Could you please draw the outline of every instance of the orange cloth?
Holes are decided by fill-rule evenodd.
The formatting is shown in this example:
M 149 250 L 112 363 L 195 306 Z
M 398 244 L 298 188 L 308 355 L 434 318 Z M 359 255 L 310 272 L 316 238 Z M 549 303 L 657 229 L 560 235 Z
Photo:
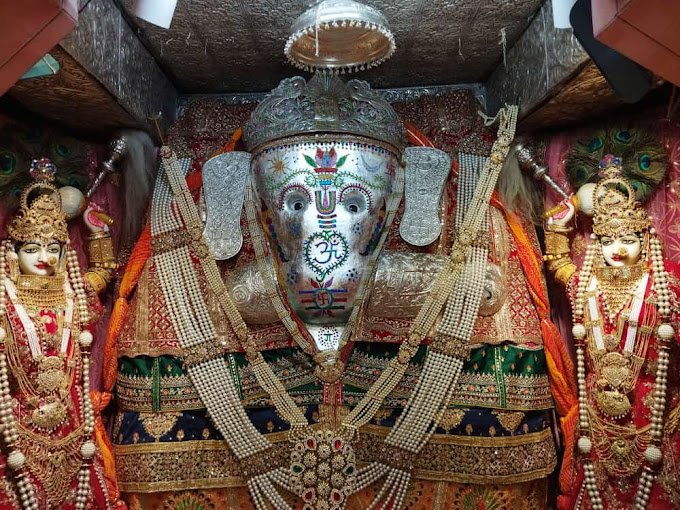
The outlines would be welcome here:
M 129 310 L 129 298 L 136 287 L 143 270 L 152 254 L 152 249 L 150 225 L 147 223 L 128 260 L 119 288 L 119 295 L 114 304 L 107 331 L 107 335 L 104 349 L 103 370 L 103 393 L 92 393 L 97 417 L 95 428 L 96 437 L 104 459 L 105 475 L 110 497 L 114 508 L 124 509 L 125 505 L 120 499 L 120 492 L 118 488 L 116 479 L 115 462 L 110 441 L 106 434 L 100 414 L 112 399 L 112 394 L 116 380 L 118 356 L 117 340 L 124 324 Z M 202 175 L 200 171 L 188 176 L 186 180 L 189 190 L 193 193 L 197 191 L 202 184 Z M 221 152 L 228 152 L 233 151 L 241 136 L 242 131 L 239 127 L 234 133 Z
M 411 510 L 449 510 L 511 508 L 526 510 L 544 510 L 547 496 L 547 485 L 543 479 L 513 484 L 499 485 L 460 484 L 451 482 L 413 479 L 402 507 Z M 253 510 L 255 506 L 246 487 L 227 488 L 169 492 L 126 494 L 130 510 L 146 510 L 158 508 L 178 508 L 181 503 L 183 508 L 208 508 L 242 510 Z M 376 483 L 347 498 L 345 510 L 365 510 L 374 499 L 381 487 L 381 483 Z M 302 510 L 303 504 L 300 499 L 285 491 L 279 492 L 295 510 Z
M 564 444 L 564 455 L 559 480 L 560 492 L 564 495 L 571 493 L 574 482 L 573 455 L 578 413 L 578 399 L 573 362 L 559 332 L 549 316 L 549 303 L 542 276 L 541 265 L 524 230 L 521 220 L 517 215 L 505 209 L 495 195 L 491 202 L 493 206 L 503 211 L 516 244 L 532 298 L 540 317 L 545 354 L 552 393 L 560 420 Z M 559 508 L 567 508 L 569 504 L 567 496 L 559 496 L 558 501 Z

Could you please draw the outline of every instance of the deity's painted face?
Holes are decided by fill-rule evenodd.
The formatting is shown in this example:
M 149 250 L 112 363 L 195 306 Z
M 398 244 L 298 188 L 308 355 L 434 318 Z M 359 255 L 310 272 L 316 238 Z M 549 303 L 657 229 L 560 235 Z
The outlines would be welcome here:
M 27 242 L 20 246 L 17 252 L 20 272 L 25 275 L 38 276 L 51 276 L 55 274 L 55 271 L 62 253 L 62 246 L 57 240 L 51 240 L 46 243 L 37 240 Z
M 636 234 L 632 233 L 618 236 L 601 236 L 600 241 L 603 257 L 608 265 L 614 267 L 619 267 L 630 266 L 636 263 L 640 260 L 642 249 L 642 245 L 641 238 Z
M 384 228 L 387 204 L 392 192 L 392 185 L 399 160 L 393 151 L 371 142 L 345 141 L 338 137 L 331 141 L 300 142 L 265 149 L 254 156 L 253 165 L 256 186 L 262 205 L 262 221 L 280 272 L 280 280 L 284 282 L 290 304 L 305 323 L 320 326 L 345 324 L 354 306 L 358 287 Z M 331 336 L 335 334 L 330 330 L 322 333 Z

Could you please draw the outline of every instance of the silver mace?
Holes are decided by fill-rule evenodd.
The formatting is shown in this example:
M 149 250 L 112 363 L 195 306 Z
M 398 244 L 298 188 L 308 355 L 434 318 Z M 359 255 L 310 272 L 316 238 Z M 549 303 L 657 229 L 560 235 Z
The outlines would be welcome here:
M 515 153 L 520 169 L 532 175 L 536 180 L 544 182 L 565 199 L 571 201 L 574 206 L 578 205 L 576 197 L 570 195 L 548 175 L 548 166 L 540 164 L 536 161 L 533 154 L 529 148 L 525 146 L 521 140 L 515 143 Z M 563 203 L 559 203 L 544 213 L 544 217 L 548 218 L 560 212 L 565 211 L 568 207 Z
M 570 195 L 559 186 L 548 174 L 548 167 L 540 164 L 536 161 L 533 154 L 529 148 L 525 146 L 522 141 L 518 141 L 515 145 L 515 151 L 518 162 L 521 169 L 528 173 L 531 173 L 534 179 L 545 182 L 549 186 L 565 199 L 569 199 Z
M 110 142 L 109 146 L 111 151 L 108 159 L 104 160 L 101 164 L 101 169 L 88 189 L 85 196 L 89 199 L 102 183 L 107 174 L 116 172 L 115 164 L 126 155 L 128 149 L 126 140 L 124 136 L 120 136 Z

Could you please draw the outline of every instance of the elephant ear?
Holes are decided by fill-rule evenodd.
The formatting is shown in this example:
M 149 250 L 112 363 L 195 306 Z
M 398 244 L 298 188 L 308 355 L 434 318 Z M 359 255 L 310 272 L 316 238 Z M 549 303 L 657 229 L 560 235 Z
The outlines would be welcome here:
M 667 170 L 667 159 L 665 151 L 655 138 L 653 134 L 646 130 L 615 127 L 610 130 L 610 140 L 611 146 L 608 153 L 621 157 L 623 165 L 622 175 L 631 182 L 636 192 L 636 199 L 641 202 L 645 202 L 664 178 Z
M 599 162 L 606 153 L 604 148 L 607 144 L 607 134 L 606 130 L 602 129 L 594 132 L 589 136 L 577 141 L 572 148 L 568 156 L 566 163 L 567 176 L 574 190 L 576 190 L 585 184 L 591 182 L 596 182 L 598 178 L 598 168 Z

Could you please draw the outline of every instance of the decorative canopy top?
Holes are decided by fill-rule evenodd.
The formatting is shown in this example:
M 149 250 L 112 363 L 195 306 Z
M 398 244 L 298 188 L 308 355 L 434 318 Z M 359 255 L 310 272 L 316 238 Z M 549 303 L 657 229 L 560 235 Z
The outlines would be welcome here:
M 318 73 L 307 82 L 301 76 L 285 79 L 257 106 L 244 128 L 244 140 L 250 152 L 266 143 L 289 136 L 309 134 L 332 133 L 345 133 L 363 136 L 390 144 L 400 153 L 406 145 L 406 137 L 405 130 L 396 113 L 390 104 L 364 81 L 354 80 L 345 83 L 340 78 L 329 73 Z
M 291 28 L 292 35 L 288 39 L 283 50 L 290 63 L 300 69 L 312 72 L 321 69 L 341 73 L 362 70 L 377 66 L 392 56 L 396 48 L 394 38 L 386 19 L 380 11 L 352 0 L 325 0 L 306 11 L 296 19 Z

